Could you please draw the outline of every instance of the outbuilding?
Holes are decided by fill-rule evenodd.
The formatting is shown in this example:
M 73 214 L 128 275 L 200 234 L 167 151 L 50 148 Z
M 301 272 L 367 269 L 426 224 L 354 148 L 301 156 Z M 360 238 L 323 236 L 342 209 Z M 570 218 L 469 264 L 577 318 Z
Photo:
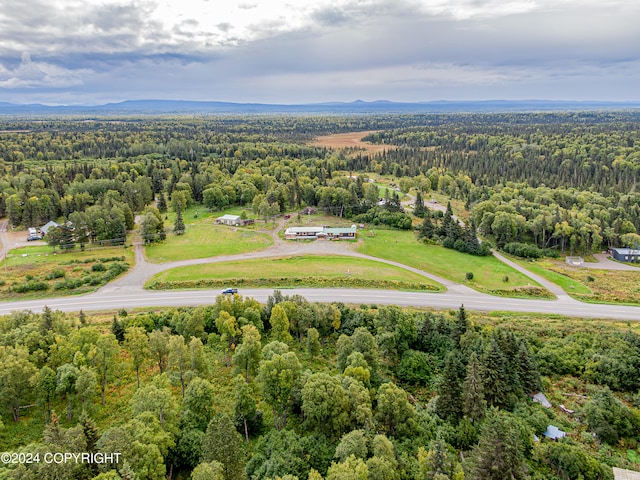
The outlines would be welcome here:
M 626 262 L 640 262 L 640 250 L 636 249 L 626 248 L 612 248 L 611 253 L 612 257 L 616 260 Z
M 236 215 L 235 215 L 226 214 L 221 217 L 217 217 L 216 222 L 217 224 L 221 224 L 233 226 L 239 226 L 243 224 L 243 221 L 240 216 Z

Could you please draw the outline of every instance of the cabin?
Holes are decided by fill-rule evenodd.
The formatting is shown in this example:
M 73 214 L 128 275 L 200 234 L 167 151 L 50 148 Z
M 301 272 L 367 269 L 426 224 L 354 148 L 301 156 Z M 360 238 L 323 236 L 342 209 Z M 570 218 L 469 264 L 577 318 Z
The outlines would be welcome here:
M 613 467 L 614 480 L 640 480 L 640 472 L 624 469 Z
M 611 248 L 611 256 L 616 260 L 624 262 L 640 262 L 640 250 L 636 249 L 624 248 Z
M 234 226 L 239 226 L 244 224 L 244 223 L 240 216 L 236 215 L 235 215 L 226 214 L 221 217 L 216 218 L 216 224 L 220 224 Z

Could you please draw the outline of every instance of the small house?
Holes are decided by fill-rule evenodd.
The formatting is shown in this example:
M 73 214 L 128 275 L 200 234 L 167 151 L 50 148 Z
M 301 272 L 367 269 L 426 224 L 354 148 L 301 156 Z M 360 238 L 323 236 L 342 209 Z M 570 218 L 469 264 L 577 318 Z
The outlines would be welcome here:
M 352 225 L 351 227 L 345 228 L 324 228 L 323 232 L 329 240 L 344 240 L 342 239 L 352 240 L 356 238 L 356 226 Z
M 612 257 L 616 260 L 626 262 L 640 262 L 640 250 L 636 249 L 624 248 L 612 248 L 611 253 Z
M 46 235 L 48 231 L 52 228 L 56 227 L 60 227 L 61 225 L 54 221 L 50 221 L 40 228 L 40 230 L 44 236 L 45 235 Z
M 219 224 L 234 226 L 238 226 L 243 225 L 243 221 L 240 216 L 236 215 L 235 215 L 226 214 L 221 217 L 216 218 L 216 223 Z
M 319 235 L 322 236 L 323 231 L 323 227 L 315 227 L 310 226 L 306 227 L 290 227 L 285 230 L 285 239 L 289 240 L 308 239 L 317 239 Z

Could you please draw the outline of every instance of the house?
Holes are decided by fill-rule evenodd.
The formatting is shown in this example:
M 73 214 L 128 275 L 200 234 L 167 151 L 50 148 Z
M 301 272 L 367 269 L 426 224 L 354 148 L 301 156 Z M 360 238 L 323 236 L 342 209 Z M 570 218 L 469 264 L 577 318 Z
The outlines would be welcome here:
M 285 234 L 285 239 L 289 240 L 306 239 L 317 239 L 318 235 L 322 235 L 323 231 L 323 227 L 313 227 L 309 226 L 307 227 L 290 227 L 286 229 Z
M 611 253 L 612 257 L 616 260 L 626 262 L 640 262 L 640 250 L 636 249 L 624 248 L 612 248 Z
M 356 226 L 352 225 L 351 227 L 345 228 L 324 228 L 323 232 L 327 237 L 327 238 L 332 240 L 351 239 L 356 239 Z
M 566 436 L 566 432 L 560 430 L 559 428 L 549 424 L 546 430 L 543 434 L 546 437 L 554 441 L 562 438 Z
M 328 240 L 356 239 L 356 233 L 357 229 L 355 225 L 350 226 L 352 227 L 344 228 L 333 228 L 325 226 L 321 227 L 314 227 L 310 226 L 304 227 L 290 227 L 285 230 L 285 239 L 290 240 L 300 240 L 311 239 L 315 240 L 330 239 Z
M 221 224 L 233 226 L 238 226 L 243 225 L 243 221 L 240 216 L 236 215 L 235 215 L 226 214 L 221 217 L 216 218 L 216 224 Z
M 46 235 L 48 231 L 52 228 L 56 227 L 60 227 L 61 225 L 54 221 L 50 221 L 40 228 L 40 230 L 44 236 L 45 235 Z

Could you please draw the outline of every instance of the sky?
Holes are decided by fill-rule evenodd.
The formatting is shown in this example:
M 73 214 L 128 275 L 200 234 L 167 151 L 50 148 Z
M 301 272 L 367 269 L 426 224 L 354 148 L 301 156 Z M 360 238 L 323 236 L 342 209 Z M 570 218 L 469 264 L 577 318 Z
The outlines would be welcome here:
M 640 101 L 640 0 L 0 0 L 0 102 L 64 105 L 91 105 L 135 99 L 158 99 L 274 103 L 286 104 L 383 99 L 404 102 L 443 100 L 521 100 L 526 99 Z

